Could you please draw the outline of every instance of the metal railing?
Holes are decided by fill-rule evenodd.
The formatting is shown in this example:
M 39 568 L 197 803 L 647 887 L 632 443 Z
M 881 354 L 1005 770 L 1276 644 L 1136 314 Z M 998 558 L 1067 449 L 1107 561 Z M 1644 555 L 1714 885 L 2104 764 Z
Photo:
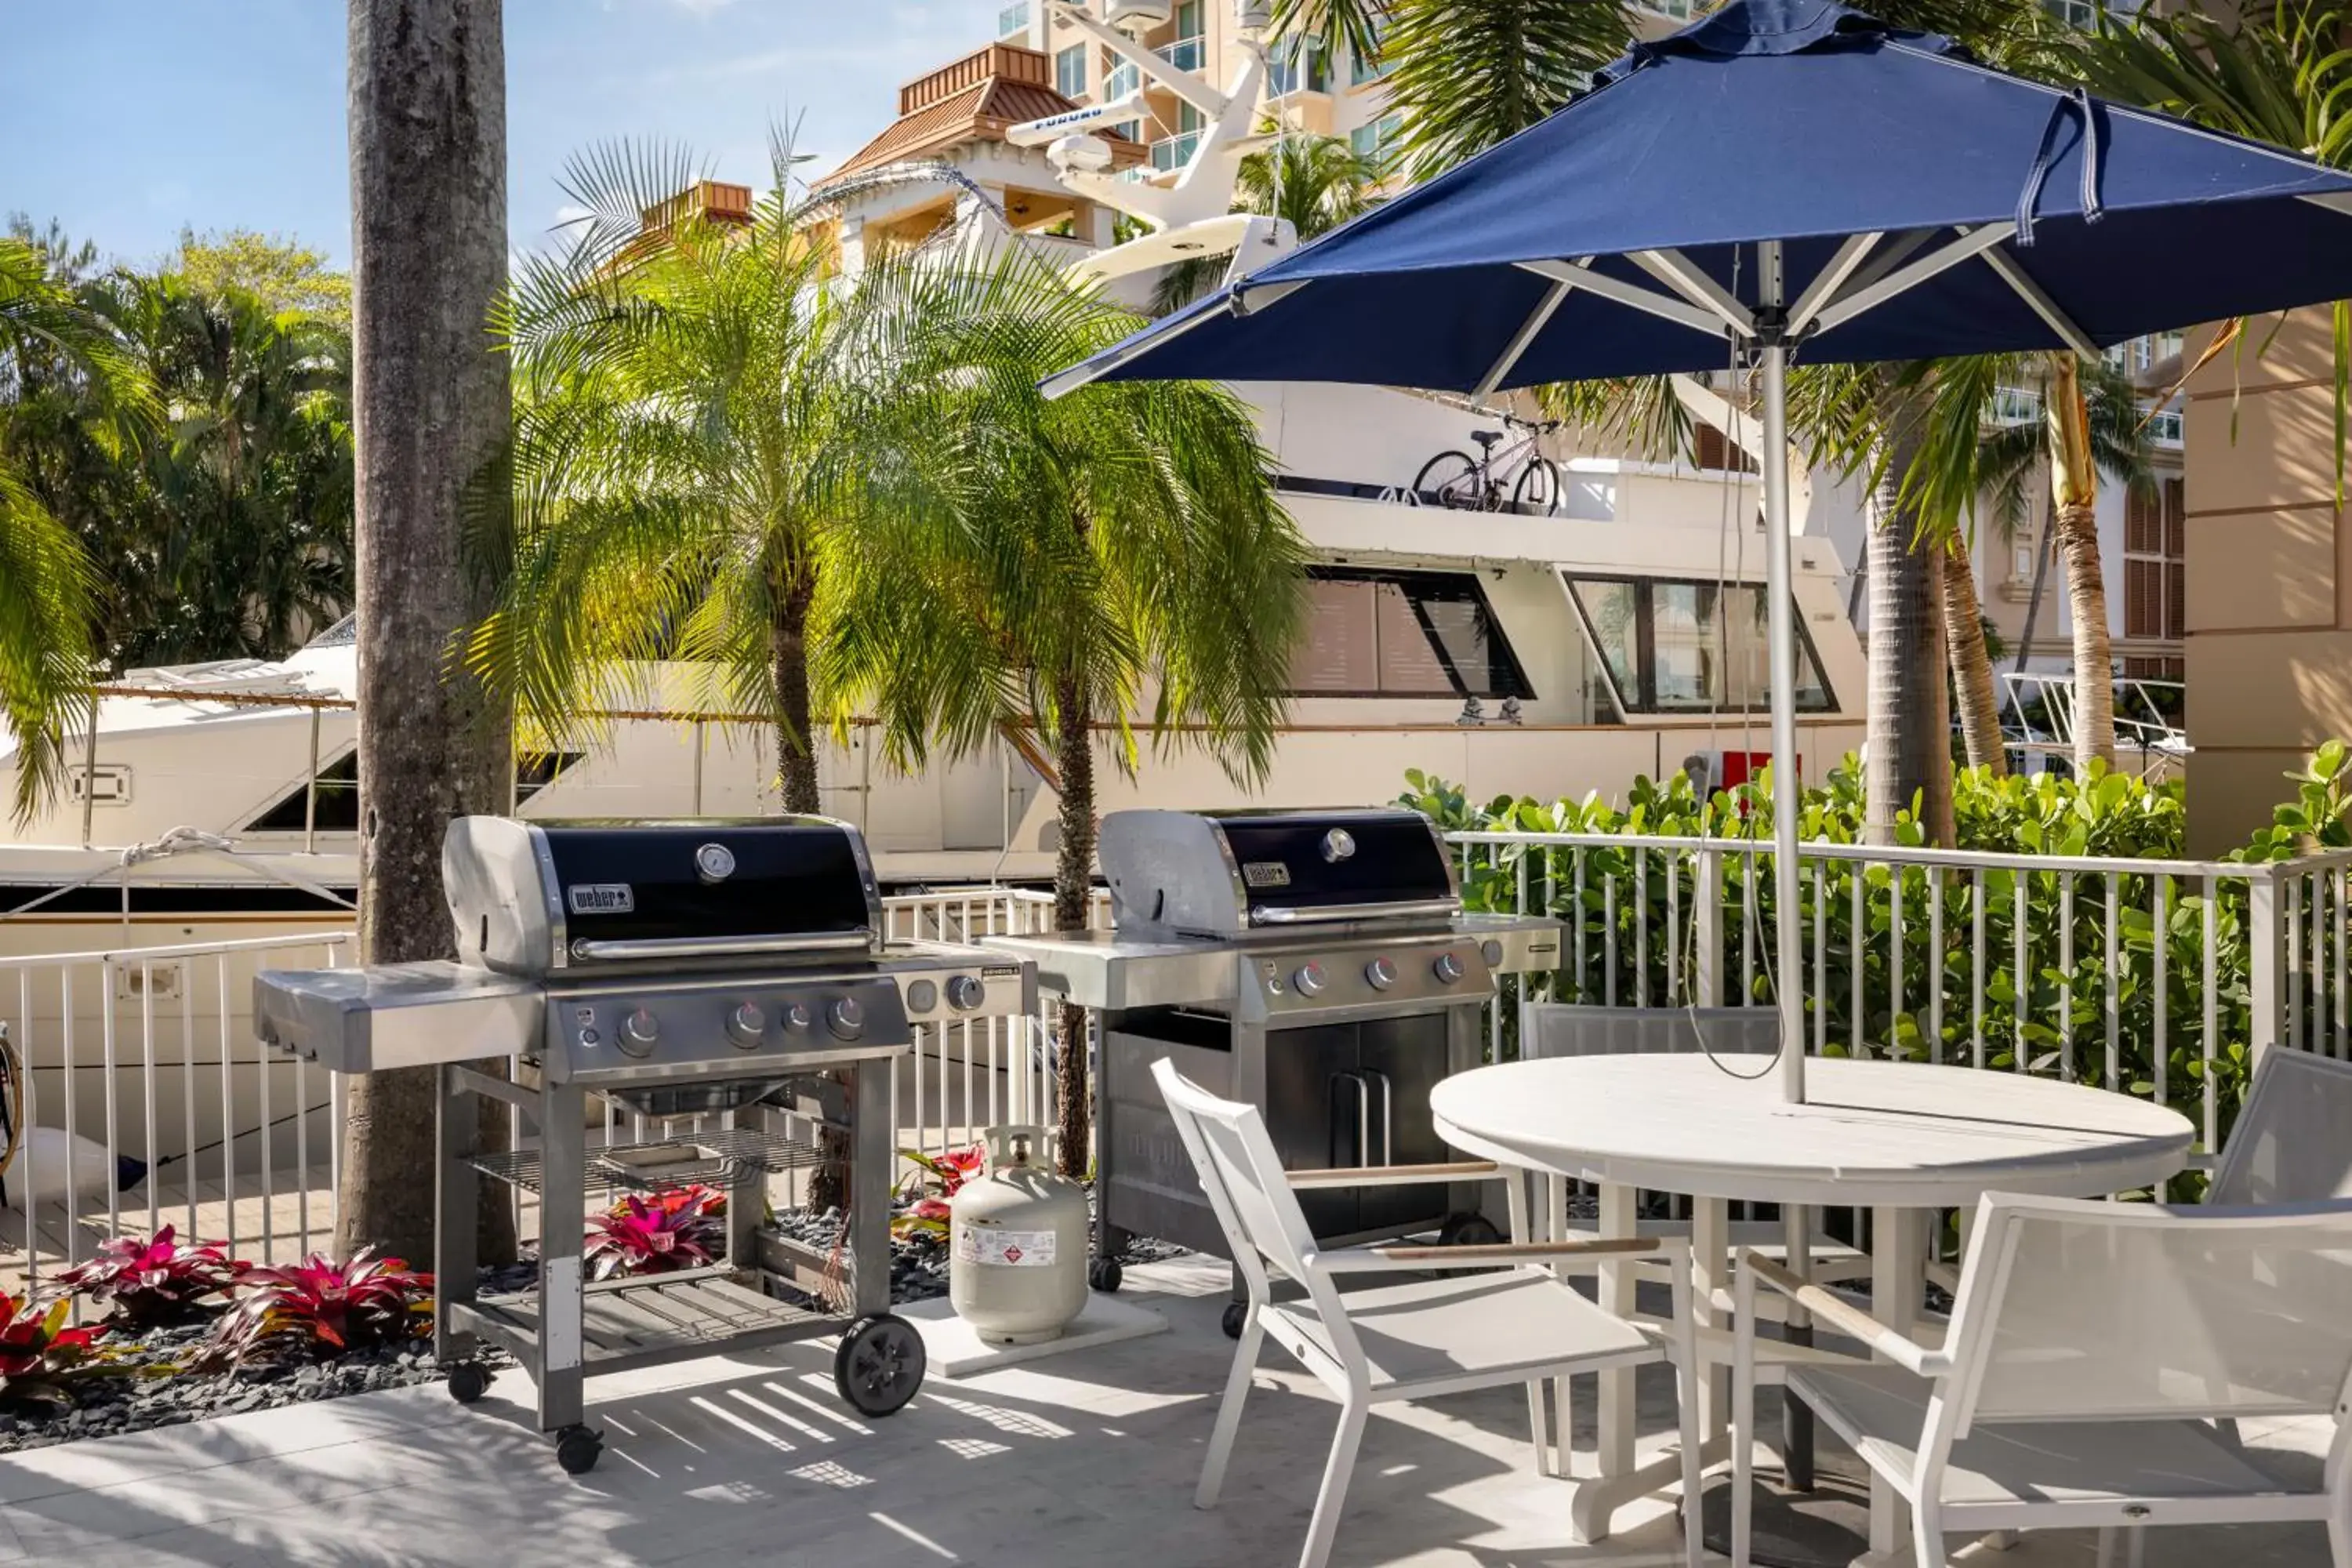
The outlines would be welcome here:
M 2254 1061 L 2268 1048 L 2352 1049 L 2352 851 L 2265 864 L 1936 850 L 1814 842 L 1801 848 L 1801 942 L 1808 1051 L 1961 1064 L 2072 1079 L 2183 1108 L 2210 1149 L 2221 1146 Z M 1560 969 L 1520 983 L 1490 1019 L 1490 1046 L 1498 1058 L 1514 1052 L 1513 1001 L 1541 998 L 1633 1005 L 1771 1004 L 1772 852 L 1751 839 L 1473 832 L 1456 834 L 1471 907 L 1560 913 L 1567 927 Z

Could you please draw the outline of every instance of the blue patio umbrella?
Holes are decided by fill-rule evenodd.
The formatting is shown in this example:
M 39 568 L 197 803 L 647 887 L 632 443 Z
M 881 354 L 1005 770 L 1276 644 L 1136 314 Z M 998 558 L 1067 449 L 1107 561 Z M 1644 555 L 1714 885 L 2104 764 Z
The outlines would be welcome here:
M 1791 358 L 1834 363 L 2069 347 L 2088 353 L 2152 331 L 2352 295 L 2352 177 L 2275 149 L 1981 67 L 1948 38 L 1898 30 L 1832 0 L 1737 0 L 1698 23 L 1633 50 L 1599 74 L 1595 88 L 1538 125 L 1045 383 L 1052 396 L 1101 378 L 1366 383 L 1487 395 L 1542 383 L 1724 368 L 1735 349 L 1760 362 L 1774 761 L 1794 756 L 1794 626 L 1790 587 L 1785 379 Z M 1794 790 L 1775 790 L 1776 964 L 1784 1093 L 1803 1099 L 1799 903 Z

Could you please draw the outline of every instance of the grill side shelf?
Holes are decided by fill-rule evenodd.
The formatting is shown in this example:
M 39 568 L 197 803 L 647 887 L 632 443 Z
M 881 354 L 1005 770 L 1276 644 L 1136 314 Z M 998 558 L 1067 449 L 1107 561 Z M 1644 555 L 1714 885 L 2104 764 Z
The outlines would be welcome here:
M 588 1151 L 583 1166 L 586 1184 L 647 1193 L 694 1183 L 724 1189 L 752 1170 L 772 1174 L 819 1164 L 822 1153 L 811 1139 L 750 1129 L 721 1129 L 686 1136 Z M 478 1154 L 468 1162 L 478 1172 L 525 1191 L 538 1193 L 543 1183 L 543 1162 L 540 1150 L 527 1149 L 505 1152 Z

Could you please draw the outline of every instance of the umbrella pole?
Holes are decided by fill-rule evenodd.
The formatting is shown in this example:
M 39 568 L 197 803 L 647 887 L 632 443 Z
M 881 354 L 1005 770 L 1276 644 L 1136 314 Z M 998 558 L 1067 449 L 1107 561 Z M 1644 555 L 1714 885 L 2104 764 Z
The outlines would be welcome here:
M 1775 995 L 1781 1023 L 1778 1078 L 1782 1099 L 1790 1104 L 1805 1102 L 1805 1065 L 1798 822 L 1801 805 L 1795 731 L 1796 640 L 1789 512 L 1786 390 L 1788 351 L 1776 321 L 1762 335 L 1763 450 L 1761 457 L 1766 533 L 1774 858 Z M 1759 248 L 1762 316 L 1778 317 L 1782 300 L 1780 247 L 1769 241 Z

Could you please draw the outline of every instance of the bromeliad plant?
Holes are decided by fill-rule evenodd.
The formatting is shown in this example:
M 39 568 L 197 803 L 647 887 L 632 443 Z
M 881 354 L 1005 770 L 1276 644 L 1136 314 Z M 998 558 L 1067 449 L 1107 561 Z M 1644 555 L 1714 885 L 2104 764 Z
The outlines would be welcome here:
M 594 1279 L 658 1273 L 704 1267 L 713 1262 L 725 1247 L 725 1194 L 698 1184 L 658 1192 L 648 1199 L 633 1194 L 590 1221 L 583 1258 Z
M 122 1329 L 157 1327 L 182 1321 L 226 1305 L 226 1297 L 249 1266 L 230 1258 L 221 1243 L 179 1243 L 173 1226 L 166 1226 L 151 1238 L 116 1237 L 101 1243 L 94 1258 L 59 1275 L 59 1282 L 69 1293 L 82 1294 L 106 1311 L 109 1322 Z
M 131 1371 L 97 1342 L 108 1332 L 106 1326 L 68 1327 L 70 1301 L 62 1298 L 38 1310 L 28 1297 L 0 1296 L 0 1405 L 38 1404 L 62 1407 L 73 1404 L 75 1384 L 98 1377 L 127 1374 Z
M 233 1303 L 189 1364 L 192 1370 L 217 1370 L 251 1362 L 269 1362 L 325 1353 L 335 1354 L 420 1338 L 431 1333 L 434 1307 L 434 1277 L 410 1268 L 401 1258 L 377 1258 L 370 1247 L 341 1264 L 318 1253 L 291 1267 L 251 1268 L 240 1277 Z
M 949 1235 L 951 1211 L 947 1201 L 982 1169 L 985 1155 L 980 1145 L 929 1155 L 914 1149 L 901 1149 L 901 1155 L 919 1168 L 901 1187 L 890 1228 L 895 1239 L 905 1240 L 925 1236 L 944 1241 Z

